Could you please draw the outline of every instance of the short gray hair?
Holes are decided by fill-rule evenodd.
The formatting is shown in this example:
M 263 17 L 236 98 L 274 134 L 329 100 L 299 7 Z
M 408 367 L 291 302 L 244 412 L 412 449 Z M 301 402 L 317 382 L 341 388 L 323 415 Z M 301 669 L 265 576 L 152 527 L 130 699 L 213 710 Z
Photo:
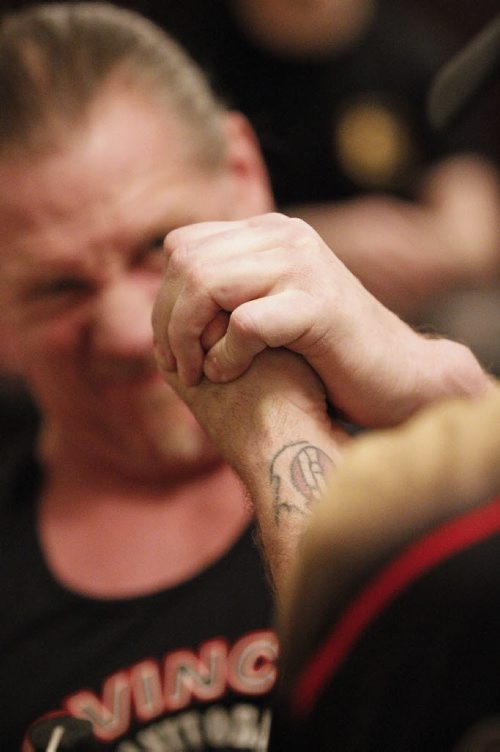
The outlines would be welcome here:
M 186 124 L 200 158 L 208 165 L 217 165 L 221 160 L 226 145 L 220 120 L 225 108 L 213 93 L 204 75 L 177 43 L 164 31 L 139 14 L 104 2 L 61 2 L 37 5 L 4 16 L 0 25 L 0 153 L 39 153 L 58 146 L 70 127 L 77 127 L 84 121 L 90 106 L 106 84 L 114 81 L 135 91 L 153 96 Z

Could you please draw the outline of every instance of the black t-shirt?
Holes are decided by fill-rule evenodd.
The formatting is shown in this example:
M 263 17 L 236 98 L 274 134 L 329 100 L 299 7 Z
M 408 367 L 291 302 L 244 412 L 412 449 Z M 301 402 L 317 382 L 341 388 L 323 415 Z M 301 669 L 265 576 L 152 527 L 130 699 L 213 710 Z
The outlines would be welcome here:
M 3 599 L 0 614 L 0 641 L 1 749 L 18 750 L 28 726 L 47 713 L 60 710 L 92 720 L 99 743 L 96 748 L 129 752 L 146 749 L 170 750 L 213 749 L 264 750 L 270 725 L 269 693 L 276 679 L 277 641 L 270 628 L 272 608 L 271 597 L 250 529 L 238 540 L 231 550 L 211 567 L 181 585 L 145 597 L 108 600 L 85 597 L 66 590 L 52 576 L 45 563 L 37 538 L 34 508 L 40 473 L 32 460 L 26 457 L 16 468 L 3 466 L 0 507 L 0 590 Z

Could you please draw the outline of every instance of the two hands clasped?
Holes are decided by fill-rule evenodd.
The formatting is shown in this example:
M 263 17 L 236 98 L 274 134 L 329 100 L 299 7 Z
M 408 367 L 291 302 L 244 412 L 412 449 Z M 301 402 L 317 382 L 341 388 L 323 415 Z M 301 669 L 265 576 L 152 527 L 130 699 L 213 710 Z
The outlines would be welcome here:
M 349 420 L 366 427 L 395 426 L 425 404 L 445 396 L 482 394 L 490 381 L 466 346 L 444 339 L 427 337 L 415 331 L 371 295 L 310 226 L 301 220 L 274 213 L 238 221 L 201 223 L 173 230 L 165 239 L 166 264 L 163 282 L 153 311 L 153 325 L 157 360 L 166 379 L 192 407 L 197 384 L 237 382 L 239 393 L 250 378 L 265 392 L 269 357 L 263 365 L 259 353 L 267 349 L 285 348 L 292 352 L 286 358 L 303 361 L 298 368 L 315 370 L 329 402 Z M 285 389 L 290 382 L 280 353 L 280 368 L 272 374 L 274 392 L 282 370 Z

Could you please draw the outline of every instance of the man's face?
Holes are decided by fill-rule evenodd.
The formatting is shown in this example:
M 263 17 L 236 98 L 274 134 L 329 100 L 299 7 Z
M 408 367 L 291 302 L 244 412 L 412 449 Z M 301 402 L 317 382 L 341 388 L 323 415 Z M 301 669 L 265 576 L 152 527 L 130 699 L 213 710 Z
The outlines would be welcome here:
M 176 464 L 213 458 L 212 451 L 190 413 L 160 378 L 153 359 L 150 315 L 162 272 L 162 239 L 170 229 L 203 220 L 240 218 L 243 206 L 234 207 L 234 187 L 230 167 L 207 172 L 188 154 L 182 125 L 151 105 L 147 108 L 130 98 L 117 96 L 97 105 L 89 127 L 55 155 L 34 162 L 27 158 L 0 162 L 0 293 L 7 306 L 1 310 L 16 336 L 18 347 L 17 359 L 25 378 L 41 408 L 54 441 L 73 443 L 138 469 L 161 463 Z M 261 211 L 270 209 L 264 190 Z M 247 213 L 257 213 L 253 204 Z

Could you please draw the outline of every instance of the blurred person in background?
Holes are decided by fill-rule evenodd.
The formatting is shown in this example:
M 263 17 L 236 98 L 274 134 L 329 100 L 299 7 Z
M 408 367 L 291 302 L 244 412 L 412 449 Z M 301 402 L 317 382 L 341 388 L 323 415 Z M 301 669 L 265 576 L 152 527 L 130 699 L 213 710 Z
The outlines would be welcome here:
M 220 96 L 249 117 L 262 144 L 278 206 L 286 212 L 304 219 L 313 226 L 364 284 L 383 302 L 415 323 L 425 324 L 426 305 L 446 292 L 498 283 L 500 260 L 500 230 L 496 208 L 499 198 L 497 165 L 499 156 L 494 126 L 472 121 L 443 136 L 429 127 L 424 114 L 425 97 L 432 77 L 456 45 L 454 34 L 445 32 L 428 10 L 411 0 L 221 0 L 189 0 L 180 9 L 177 3 L 142 3 L 141 7 L 178 38 L 204 67 Z
M 495 312 L 500 304 L 500 222 L 497 209 L 500 198 L 498 175 L 500 152 L 496 137 L 500 122 L 500 98 L 493 88 L 488 94 L 490 107 L 467 117 L 443 135 L 429 126 L 424 113 L 425 96 L 434 74 L 457 46 L 459 20 L 438 21 L 438 11 L 407 0 L 225 0 L 216 2 L 192 0 L 179 8 L 177 3 L 145 3 L 141 6 L 182 41 L 208 72 L 219 94 L 249 117 L 262 144 L 278 206 L 312 225 L 370 291 L 392 309 L 426 331 L 442 331 L 469 344 L 487 367 L 500 374 L 500 352 L 489 332 L 498 325 Z M 460 16 L 460 6 L 446 11 Z

